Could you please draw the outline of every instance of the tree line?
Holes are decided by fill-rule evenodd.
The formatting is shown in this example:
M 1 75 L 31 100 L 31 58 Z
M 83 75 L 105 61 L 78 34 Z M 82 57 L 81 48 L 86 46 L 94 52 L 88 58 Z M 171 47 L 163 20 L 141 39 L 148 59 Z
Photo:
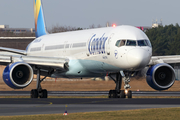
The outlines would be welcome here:
M 146 31 L 146 35 L 148 36 L 150 40 L 152 45 L 153 51 L 152 51 L 154 56 L 167 55 L 180 55 L 180 27 L 177 23 L 176 25 L 170 24 L 172 25 L 160 26 L 156 28 L 153 28 Z
M 35 33 L 26 32 L 22 33 L 16 33 L 9 31 L 0 31 L 0 37 L 35 37 Z

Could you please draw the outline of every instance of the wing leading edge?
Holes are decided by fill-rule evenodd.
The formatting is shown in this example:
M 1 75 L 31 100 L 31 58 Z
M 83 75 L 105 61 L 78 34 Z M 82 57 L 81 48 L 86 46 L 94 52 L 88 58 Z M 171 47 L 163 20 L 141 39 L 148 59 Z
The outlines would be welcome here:
M 14 49 L 12 48 L 0 47 L 0 50 L 4 51 L 8 51 L 9 52 L 23 55 L 27 55 L 27 52 L 24 50 Z
M 180 55 L 171 55 L 169 56 L 152 56 L 150 61 L 149 64 L 150 65 L 154 65 L 160 63 L 164 63 L 171 64 L 180 63 Z

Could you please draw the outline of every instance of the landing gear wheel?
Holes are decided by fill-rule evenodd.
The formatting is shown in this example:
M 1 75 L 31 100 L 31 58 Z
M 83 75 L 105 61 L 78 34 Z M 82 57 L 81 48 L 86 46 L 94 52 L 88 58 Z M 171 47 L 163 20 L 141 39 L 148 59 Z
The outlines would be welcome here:
M 31 92 L 31 98 L 38 98 L 38 91 L 36 89 L 32 89 Z
M 108 96 L 110 98 L 119 98 L 119 93 L 115 90 L 110 90 Z
M 47 98 L 47 91 L 48 90 L 44 89 L 41 91 L 41 95 L 40 98 Z
M 117 97 L 117 93 L 116 90 L 110 90 L 108 96 L 110 98 L 116 98 Z
M 121 90 L 118 92 L 116 92 L 116 98 L 120 98 L 120 96 Z
M 113 94 L 112 90 L 110 90 L 108 96 L 110 98 L 112 98 L 113 97 L 112 92 Z
M 38 90 L 36 89 L 32 89 L 31 92 L 31 98 L 36 98 L 40 97 L 41 98 L 47 98 L 48 94 L 47 95 L 47 91 L 48 90 L 44 89 L 38 92 Z
M 117 94 L 116 90 L 113 90 L 112 96 L 114 97 L 112 98 L 117 98 Z
M 130 89 L 127 94 L 128 99 L 129 98 L 132 98 L 132 91 Z
M 120 94 L 120 98 L 125 98 L 126 97 L 125 92 L 124 90 L 121 90 Z

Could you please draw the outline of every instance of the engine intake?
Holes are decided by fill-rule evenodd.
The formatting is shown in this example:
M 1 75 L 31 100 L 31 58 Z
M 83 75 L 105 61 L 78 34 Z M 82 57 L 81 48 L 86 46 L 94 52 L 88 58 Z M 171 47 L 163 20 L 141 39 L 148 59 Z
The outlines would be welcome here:
M 17 62 L 12 64 L 11 64 L 7 66 L 4 70 L 3 75 L 3 79 L 6 84 L 10 87 L 16 89 L 21 89 L 26 87 L 32 82 L 33 78 L 33 71 L 30 65 L 26 63 L 21 62 Z
M 175 73 L 173 68 L 169 65 L 165 63 L 159 63 L 161 64 L 157 64 L 149 68 L 147 74 L 146 80 L 150 87 L 154 88 L 156 90 L 164 90 L 168 89 L 174 84 L 175 80 Z

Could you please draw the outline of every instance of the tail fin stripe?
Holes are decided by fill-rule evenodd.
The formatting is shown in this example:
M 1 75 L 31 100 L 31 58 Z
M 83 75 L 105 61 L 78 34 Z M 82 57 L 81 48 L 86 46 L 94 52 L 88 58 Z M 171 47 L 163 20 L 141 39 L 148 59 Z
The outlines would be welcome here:
M 40 37 L 40 36 L 48 34 L 46 32 L 46 31 L 44 19 L 42 7 L 41 0 L 35 0 L 34 3 L 34 13 L 35 23 L 35 27 L 36 37 Z

